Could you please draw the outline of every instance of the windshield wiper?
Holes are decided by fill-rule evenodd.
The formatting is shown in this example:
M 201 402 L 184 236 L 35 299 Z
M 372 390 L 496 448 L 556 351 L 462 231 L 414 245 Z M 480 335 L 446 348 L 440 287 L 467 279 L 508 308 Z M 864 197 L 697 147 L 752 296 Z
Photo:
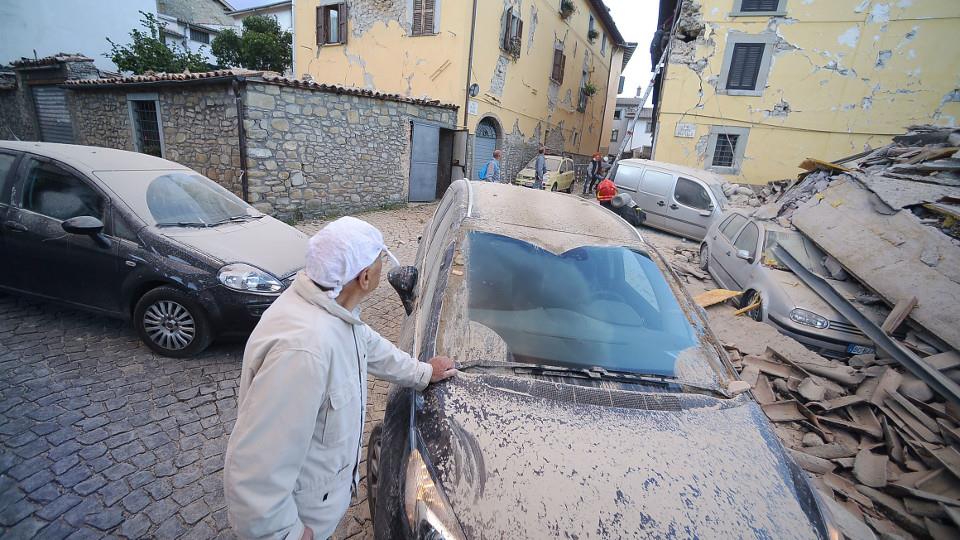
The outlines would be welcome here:
M 206 228 L 212 225 L 206 223 L 200 222 L 196 222 L 180 221 L 178 222 L 161 222 L 156 224 L 157 227 L 189 227 Z
M 243 214 L 245 215 L 232 216 L 213 222 L 208 226 L 215 226 L 231 222 L 241 222 L 249 220 L 262 218 L 264 214 L 259 215 L 255 215 Z
M 640 382 L 684 386 L 722 396 L 726 398 L 732 397 L 726 391 L 720 388 L 700 385 L 668 376 L 653 374 L 648 374 L 625 371 L 610 370 L 600 367 L 586 368 L 592 372 L 614 377 L 631 379 Z

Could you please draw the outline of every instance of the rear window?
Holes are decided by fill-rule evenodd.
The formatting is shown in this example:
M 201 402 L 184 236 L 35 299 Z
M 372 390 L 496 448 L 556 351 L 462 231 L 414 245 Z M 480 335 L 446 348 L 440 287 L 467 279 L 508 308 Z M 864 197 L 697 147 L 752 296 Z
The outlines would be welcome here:
M 557 254 L 521 240 L 486 232 L 472 232 L 468 234 L 469 262 L 467 266 L 469 320 L 496 333 L 505 344 L 513 361 L 579 367 L 596 367 L 672 377 L 676 376 L 678 356 L 698 344 L 695 332 L 660 270 L 647 254 L 621 247 L 585 246 Z

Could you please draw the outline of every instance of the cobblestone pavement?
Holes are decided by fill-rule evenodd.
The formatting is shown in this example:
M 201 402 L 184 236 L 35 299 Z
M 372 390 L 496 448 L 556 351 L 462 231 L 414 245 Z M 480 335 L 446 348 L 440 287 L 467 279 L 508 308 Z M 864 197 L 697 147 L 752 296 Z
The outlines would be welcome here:
M 154 356 L 124 323 L 51 304 L 0 293 L 0 538 L 96 538 L 108 536 L 138 538 L 230 538 L 222 490 L 222 467 L 227 439 L 236 416 L 236 395 L 242 351 L 242 343 L 216 344 L 197 358 L 182 360 Z M 417 247 L 417 238 L 435 208 L 434 204 L 360 215 L 383 230 L 387 243 L 403 261 L 412 261 Z M 364 306 L 364 319 L 388 339 L 397 338 L 403 308 L 385 282 Z M 369 536 L 371 529 L 364 487 L 334 537 L 341 538 Z M 382 417 L 387 384 L 371 379 L 367 429 Z M 322 223 L 303 223 L 303 231 L 313 233 Z

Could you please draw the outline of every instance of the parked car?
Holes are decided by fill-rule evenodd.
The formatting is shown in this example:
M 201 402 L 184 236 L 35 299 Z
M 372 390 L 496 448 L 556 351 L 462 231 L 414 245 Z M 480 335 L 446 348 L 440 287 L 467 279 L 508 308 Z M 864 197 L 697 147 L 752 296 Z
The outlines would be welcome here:
M 747 312 L 753 319 L 769 323 L 780 331 L 825 356 L 839 357 L 875 352 L 873 344 L 856 326 L 848 321 L 794 275 L 771 251 L 779 243 L 812 272 L 829 279 L 830 275 L 823 265 L 825 254 L 805 236 L 772 223 L 753 219 L 739 211 L 730 211 L 723 219 L 712 226 L 700 248 L 701 268 L 708 271 L 721 287 L 745 292 L 741 299 L 741 307 L 747 307 L 761 301 L 760 307 Z
M 627 192 L 647 215 L 645 225 L 699 241 L 705 237 L 707 229 L 721 216 L 728 202 L 721 187 L 723 183 L 722 178 L 711 172 L 672 164 L 641 159 L 626 159 L 618 162 L 608 174 L 617 186 L 619 192 Z
M 574 168 L 574 163 L 572 159 L 554 155 L 545 155 L 545 161 L 547 171 L 543 182 L 543 189 L 550 191 L 562 191 L 570 193 L 575 179 Z M 513 183 L 520 186 L 531 187 L 535 184 L 535 157 L 518 174 Z
M 589 201 L 500 185 L 457 181 L 449 188 L 423 234 L 415 266 L 396 269 L 387 274 L 407 308 L 399 344 L 419 359 L 442 353 L 458 360 L 461 375 L 423 390 L 392 388 L 382 422 L 372 429 L 367 456 L 368 498 L 377 538 L 531 538 L 561 534 L 571 537 L 634 537 L 640 530 L 648 537 L 704 537 L 825 538 L 835 532 L 807 478 L 781 444 L 758 404 L 746 393 L 734 395 L 727 388 L 737 377 L 699 310 L 659 254 L 624 221 Z
M 201 352 L 215 337 L 248 333 L 262 314 L 304 265 L 307 236 L 278 220 L 261 213 L 219 185 L 185 166 L 149 155 L 95 147 L 42 143 L 0 141 L 0 259 L 5 267 L 0 274 L 0 288 L 62 302 L 99 313 L 130 320 L 144 343 L 160 354 L 181 358 Z

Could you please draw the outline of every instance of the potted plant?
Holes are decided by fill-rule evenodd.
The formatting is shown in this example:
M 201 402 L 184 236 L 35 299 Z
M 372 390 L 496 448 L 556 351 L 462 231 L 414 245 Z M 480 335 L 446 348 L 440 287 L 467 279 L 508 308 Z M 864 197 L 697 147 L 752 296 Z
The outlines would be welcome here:
M 591 42 L 595 41 L 598 36 L 599 36 L 599 32 L 595 29 L 590 29 L 588 32 L 588 38 Z
M 591 83 L 586 83 L 583 88 L 583 93 L 588 97 L 592 96 L 597 93 L 597 88 Z
M 574 4 L 572 0 L 562 0 L 560 4 L 560 13 L 562 18 L 565 19 L 569 17 L 575 10 Z

